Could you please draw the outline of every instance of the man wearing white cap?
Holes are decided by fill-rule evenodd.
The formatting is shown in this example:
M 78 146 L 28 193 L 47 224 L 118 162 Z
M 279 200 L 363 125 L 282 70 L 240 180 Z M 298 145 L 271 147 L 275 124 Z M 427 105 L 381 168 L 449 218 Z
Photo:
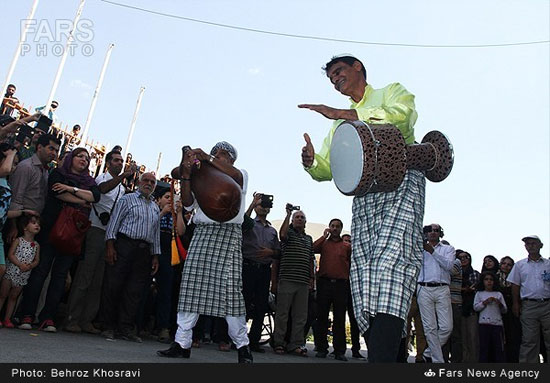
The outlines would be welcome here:
M 522 238 L 529 256 L 517 262 L 512 269 L 507 279 L 512 285 L 513 309 L 514 315 L 519 316 L 522 324 L 522 340 L 519 358 L 520 363 L 539 363 L 540 335 L 541 327 L 547 354 L 550 354 L 550 260 L 544 258 L 539 254 L 543 244 L 538 236 L 530 235 Z

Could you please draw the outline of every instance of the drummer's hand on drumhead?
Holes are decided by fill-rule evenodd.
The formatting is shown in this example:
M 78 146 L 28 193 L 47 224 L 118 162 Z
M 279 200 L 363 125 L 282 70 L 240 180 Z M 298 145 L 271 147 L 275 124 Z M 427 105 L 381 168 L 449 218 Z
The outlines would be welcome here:
M 189 177 L 191 173 L 192 167 L 197 157 L 194 151 L 195 150 L 185 150 L 182 162 L 180 166 L 180 172 L 182 177 L 185 178 L 189 178 Z
M 303 166 L 307 167 L 311 167 L 313 165 L 314 157 L 315 151 L 314 153 L 314 148 L 311 142 L 311 140 L 308 134 L 304 132 L 304 138 L 306 142 L 306 144 L 302 149 L 302 162 Z
M 204 152 L 201 148 L 196 148 L 198 149 L 194 149 L 190 152 L 194 153 L 196 159 L 197 159 L 200 161 L 205 161 L 210 159 L 210 155 Z

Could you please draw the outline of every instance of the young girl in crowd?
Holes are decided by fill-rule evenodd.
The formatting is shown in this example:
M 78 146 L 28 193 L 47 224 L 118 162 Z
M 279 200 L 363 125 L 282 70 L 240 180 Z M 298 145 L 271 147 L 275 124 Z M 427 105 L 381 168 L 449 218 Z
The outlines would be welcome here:
M 40 248 L 39 244 L 35 241 L 34 237 L 40 230 L 40 220 L 37 216 L 29 215 L 23 215 L 18 221 L 19 230 L 22 235 L 16 239 L 11 245 L 8 254 L 8 259 L 6 272 L 0 286 L 0 311 L 7 297 L 7 301 L 3 326 L 7 328 L 14 328 L 11 318 L 18 298 L 24 286 L 26 285 L 32 269 L 38 265 Z
M 3 229 L 5 223 L 8 218 L 15 218 L 24 214 L 28 214 L 39 215 L 35 212 L 30 210 L 15 210 L 9 211 L 12 196 L 11 189 L 8 183 L 8 176 L 13 173 L 17 164 L 16 150 L 14 146 L 8 143 L 0 143 L 0 234 Z M 4 246 L 1 234 L 0 236 L 0 281 L 1 281 L 6 269 Z
M 485 363 L 490 362 L 505 362 L 504 341 L 504 330 L 502 318 L 502 314 L 507 312 L 507 307 L 503 296 L 499 289 L 499 283 L 494 273 L 486 271 L 481 274 L 478 290 L 475 295 L 474 302 L 474 310 L 479 311 L 479 341 L 480 345 L 479 362 Z

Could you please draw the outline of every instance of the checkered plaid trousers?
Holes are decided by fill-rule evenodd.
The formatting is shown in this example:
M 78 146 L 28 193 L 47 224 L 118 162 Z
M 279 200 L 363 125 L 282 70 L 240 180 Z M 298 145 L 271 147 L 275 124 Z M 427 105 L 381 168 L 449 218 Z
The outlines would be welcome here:
M 381 313 L 393 315 L 406 320 L 422 261 L 422 228 L 424 212 L 425 188 L 425 179 L 422 171 L 408 170 L 402 183 L 395 192 L 370 193 L 364 196 L 354 198 L 352 209 L 352 250 L 350 279 L 354 311 L 361 333 L 367 330 L 369 317 Z

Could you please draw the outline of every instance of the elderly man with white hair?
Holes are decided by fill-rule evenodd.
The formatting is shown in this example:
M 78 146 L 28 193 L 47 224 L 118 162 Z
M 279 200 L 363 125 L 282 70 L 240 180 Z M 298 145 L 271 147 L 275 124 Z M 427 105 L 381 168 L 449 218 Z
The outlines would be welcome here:
M 237 348 L 239 363 L 252 363 L 253 359 L 250 350 L 247 332 L 245 303 L 242 293 L 242 225 L 244 219 L 248 174 L 244 169 L 238 169 L 233 166 L 237 158 L 237 150 L 230 144 L 222 140 L 214 146 L 209 155 L 201 149 L 186 149 L 178 175 L 181 181 L 181 199 L 186 211 L 196 210 L 193 220 L 196 226 L 188 251 L 181 282 L 177 319 L 178 327 L 174 342 L 169 349 L 156 352 L 159 356 L 189 358 L 192 344 L 192 330 L 201 314 L 227 319 L 228 333 Z M 191 191 L 191 170 L 197 160 L 208 161 L 214 167 L 232 178 L 240 187 L 241 197 L 239 212 L 234 218 L 224 222 L 217 222 L 206 215 Z
M 101 303 L 101 319 L 105 328 L 102 335 L 108 339 L 120 338 L 141 343 L 141 339 L 134 332 L 135 320 L 141 298 L 151 275 L 155 274 L 158 268 L 158 257 L 161 252 L 160 245 L 160 211 L 158 206 L 155 202 L 152 194 L 158 181 L 153 173 L 143 173 L 139 179 L 138 191 L 121 196 L 115 207 L 106 230 L 106 261 Z

